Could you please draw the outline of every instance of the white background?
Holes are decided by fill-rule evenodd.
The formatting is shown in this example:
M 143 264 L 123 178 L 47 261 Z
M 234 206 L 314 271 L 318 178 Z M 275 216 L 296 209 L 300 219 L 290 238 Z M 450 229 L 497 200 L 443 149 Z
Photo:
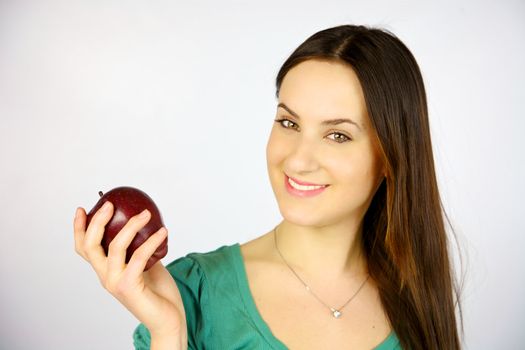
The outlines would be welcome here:
M 161 209 L 170 234 L 169 253 L 164 264 L 191 251 L 209 251 L 222 245 L 248 241 L 272 228 L 281 219 L 266 173 L 265 148 L 276 107 L 274 80 L 280 65 L 301 42 L 318 30 L 346 23 L 375 25 L 391 30 L 407 44 L 420 64 L 427 87 L 434 150 L 442 197 L 465 254 L 465 285 L 463 296 L 466 349 L 524 349 L 525 310 L 524 199 L 525 65 L 525 5 L 523 1 L 309 1 L 221 2 L 131 1 L 0 1 L 0 349 L 131 349 L 131 334 L 138 321 L 101 287 L 92 268 L 73 249 L 72 220 L 77 205 L 90 209 L 98 199 L 98 193 L 124 184 L 139 187 L 151 195 Z

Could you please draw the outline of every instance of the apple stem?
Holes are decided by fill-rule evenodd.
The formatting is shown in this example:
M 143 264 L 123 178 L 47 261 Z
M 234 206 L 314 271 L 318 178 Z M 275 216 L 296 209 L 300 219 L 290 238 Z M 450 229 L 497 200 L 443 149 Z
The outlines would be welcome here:
M 101 198 L 103 196 L 103 192 L 101 191 L 98 192 L 98 193 Z

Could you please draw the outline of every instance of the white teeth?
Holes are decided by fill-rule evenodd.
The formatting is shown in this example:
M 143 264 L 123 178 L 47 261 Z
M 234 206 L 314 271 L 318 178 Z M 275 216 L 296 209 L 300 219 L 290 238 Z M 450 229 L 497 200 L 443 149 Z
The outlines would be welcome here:
M 307 191 L 314 190 L 325 187 L 326 186 L 307 186 L 298 184 L 295 182 L 290 178 L 288 178 L 288 181 L 291 186 L 296 189 L 303 191 Z

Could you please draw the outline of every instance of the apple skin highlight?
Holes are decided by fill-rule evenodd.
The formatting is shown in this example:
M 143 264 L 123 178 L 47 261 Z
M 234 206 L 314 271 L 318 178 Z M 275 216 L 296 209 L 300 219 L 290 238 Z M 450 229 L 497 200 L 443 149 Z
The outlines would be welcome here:
M 111 202 L 114 207 L 114 212 L 112 217 L 105 227 L 104 235 L 102 239 L 101 244 L 107 257 L 109 248 L 109 244 L 131 218 L 146 209 L 151 213 L 150 221 L 140 230 L 139 230 L 127 249 L 125 262 L 128 263 L 134 251 L 152 235 L 164 226 L 161 214 L 154 202 L 146 193 L 136 188 L 130 187 L 117 187 L 106 193 L 99 192 L 100 198 L 87 215 L 86 227 L 88 226 L 93 216 L 100 207 L 107 201 Z M 158 261 L 167 255 L 168 249 L 167 240 L 167 236 L 165 239 L 150 258 L 147 263 L 144 271 L 146 271 Z

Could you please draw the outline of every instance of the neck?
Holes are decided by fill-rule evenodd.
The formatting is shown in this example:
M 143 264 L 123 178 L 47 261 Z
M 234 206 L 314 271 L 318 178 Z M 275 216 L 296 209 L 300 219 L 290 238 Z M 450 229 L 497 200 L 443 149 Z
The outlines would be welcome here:
M 351 276 L 355 277 L 367 275 L 367 266 L 361 239 L 362 228 L 360 224 L 356 225 L 348 222 L 323 227 L 301 226 L 283 220 L 276 228 L 276 235 L 278 248 L 286 260 L 297 272 L 301 271 L 305 277 L 309 276 L 313 277 L 322 276 L 328 279 L 337 279 Z

